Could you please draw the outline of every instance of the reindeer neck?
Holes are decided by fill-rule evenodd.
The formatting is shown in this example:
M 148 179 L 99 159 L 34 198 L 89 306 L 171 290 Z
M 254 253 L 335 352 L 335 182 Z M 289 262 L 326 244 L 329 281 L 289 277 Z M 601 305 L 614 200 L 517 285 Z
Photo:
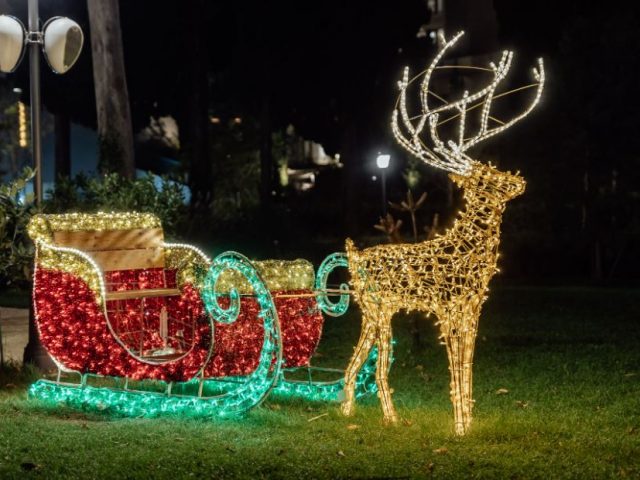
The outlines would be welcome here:
M 498 237 L 500 230 L 500 226 L 505 206 L 505 202 L 500 200 L 497 196 L 490 191 L 482 190 L 471 186 L 467 186 L 464 191 L 463 197 L 465 202 L 465 206 L 460 212 L 456 221 L 450 232 L 454 235 L 476 236 L 481 238 L 494 237 Z

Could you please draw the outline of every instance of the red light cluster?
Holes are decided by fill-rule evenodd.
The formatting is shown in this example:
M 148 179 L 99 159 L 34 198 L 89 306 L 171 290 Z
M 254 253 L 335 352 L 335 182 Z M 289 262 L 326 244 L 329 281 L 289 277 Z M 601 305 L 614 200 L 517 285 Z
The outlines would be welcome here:
M 43 345 L 56 359 L 70 369 L 102 375 L 171 381 L 185 381 L 195 376 L 206 362 L 211 340 L 211 333 L 198 292 L 192 285 L 184 285 L 180 296 L 144 299 L 145 305 L 142 309 L 139 299 L 106 302 L 113 333 L 101 308 L 95 300 L 95 294 L 82 279 L 65 272 L 37 268 L 34 283 L 34 293 L 36 316 Z M 239 318 L 232 324 L 216 324 L 213 355 L 205 368 L 205 376 L 212 377 L 248 374 L 256 368 L 263 342 L 263 328 L 256 299 L 243 296 Z M 278 298 L 278 292 L 272 292 L 281 324 L 285 366 L 293 367 L 307 365 L 320 339 L 323 321 L 314 297 L 292 297 L 288 295 L 309 294 L 308 290 L 287 291 L 287 298 Z M 175 286 L 175 272 L 170 270 L 149 269 L 107 272 L 105 276 L 108 291 L 133 290 Z M 163 342 L 159 335 L 159 312 L 164 305 L 171 319 L 169 326 L 170 347 L 180 350 L 186 344 L 190 349 L 183 357 L 160 364 L 150 364 L 134 356 L 161 347 Z

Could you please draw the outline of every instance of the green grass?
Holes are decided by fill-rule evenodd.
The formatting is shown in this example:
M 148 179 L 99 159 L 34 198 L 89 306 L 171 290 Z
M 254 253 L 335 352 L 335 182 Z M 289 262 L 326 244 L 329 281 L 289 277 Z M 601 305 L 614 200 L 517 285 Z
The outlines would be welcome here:
M 404 317 L 395 318 L 396 360 L 391 372 L 394 399 L 404 421 L 396 427 L 384 427 L 375 397 L 360 403 L 355 418 L 340 417 L 337 406 L 271 399 L 242 420 L 220 421 L 165 419 L 119 419 L 41 405 L 25 400 L 26 386 L 34 374 L 5 369 L 0 380 L 0 478 L 40 477 L 45 478 L 364 478 L 379 477 L 494 478 L 640 478 L 640 295 L 638 290 L 503 288 L 493 291 L 481 318 L 475 367 L 475 417 L 471 433 L 463 439 L 453 436 L 446 355 L 429 320 L 421 322 L 425 346 L 422 352 L 411 352 L 408 323 Z M 354 313 L 346 318 L 328 319 L 318 363 L 330 366 L 345 365 L 358 333 L 358 315 Z M 508 394 L 497 394 L 498 389 L 508 389 Z

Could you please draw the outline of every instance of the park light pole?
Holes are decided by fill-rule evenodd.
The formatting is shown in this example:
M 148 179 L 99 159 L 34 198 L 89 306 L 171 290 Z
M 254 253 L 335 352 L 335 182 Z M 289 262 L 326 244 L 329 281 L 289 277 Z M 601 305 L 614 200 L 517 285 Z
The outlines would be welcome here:
M 0 73 L 11 73 L 18 67 L 28 46 L 29 53 L 30 87 L 31 136 L 33 162 L 36 173 L 34 189 L 35 202 L 39 206 L 43 198 L 42 185 L 41 105 L 40 84 L 40 50 L 44 52 L 44 57 L 52 71 L 58 74 L 64 74 L 75 64 L 81 52 L 84 41 L 84 35 L 79 25 L 69 18 L 57 16 L 50 19 L 40 28 L 38 0 L 28 0 L 28 29 L 15 17 L 8 15 L 0 15 Z
M 387 154 L 378 153 L 376 160 L 377 167 L 381 170 L 382 199 L 383 208 L 382 210 L 384 218 L 387 214 L 386 185 L 386 171 L 389 167 L 391 156 Z
M 74 65 L 80 54 L 84 41 L 83 31 L 76 22 L 66 17 L 52 17 L 40 28 L 38 0 L 28 0 L 28 31 L 17 18 L 9 15 L 0 15 L 0 73 L 11 73 L 18 67 L 25 53 L 27 46 L 29 51 L 30 86 L 31 139 L 33 163 L 35 171 L 34 198 L 36 205 L 40 206 L 43 198 L 42 171 L 41 114 L 40 77 L 40 49 L 44 52 L 44 57 L 52 71 L 58 74 L 64 74 Z M 33 304 L 30 302 L 29 317 L 29 338 L 23 357 L 24 363 L 32 363 L 43 369 L 51 366 L 51 360 L 40 342 L 34 315 Z

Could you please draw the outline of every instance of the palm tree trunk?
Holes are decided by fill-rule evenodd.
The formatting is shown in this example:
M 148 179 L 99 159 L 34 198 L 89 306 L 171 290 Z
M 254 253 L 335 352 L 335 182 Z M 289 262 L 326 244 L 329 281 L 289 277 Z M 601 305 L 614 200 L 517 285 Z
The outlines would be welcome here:
M 117 172 L 128 178 L 134 178 L 135 171 L 132 124 L 125 70 L 118 0 L 87 0 L 90 25 L 94 84 L 95 88 L 99 147 L 99 162 L 98 167 L 101 172 Z

